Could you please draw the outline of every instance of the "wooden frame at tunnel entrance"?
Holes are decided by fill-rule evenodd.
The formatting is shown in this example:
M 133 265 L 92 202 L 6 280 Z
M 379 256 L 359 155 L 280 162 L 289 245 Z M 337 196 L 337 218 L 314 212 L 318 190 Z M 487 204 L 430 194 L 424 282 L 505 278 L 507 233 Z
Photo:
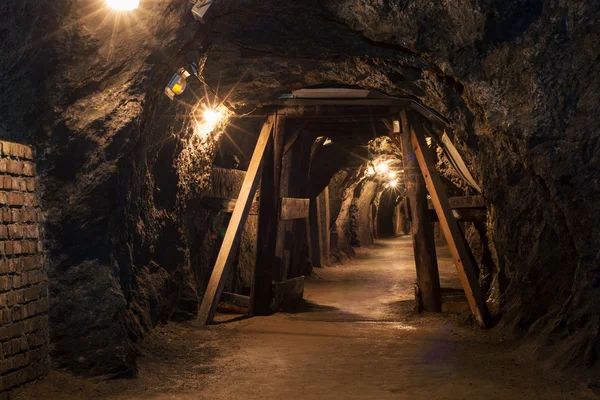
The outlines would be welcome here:
M 444 149 L 456 159 L 458 153 L 448 138 L 451 131 L 443 117 L 414 100 L 387 97 L 356 99 L 319 99 L 287 98 L 278 100 L 275 111 L 266 117 L 237 201 L 199 311 L 198 322 L 203 325 L 211 323 L 236 253 L 242 231 L 260 182 L 260 198 L 256 265 L 250 299 L 251 315 L 270 315 L 273 295 L 273 280 L 285 279 L 289 272 L 292 247 L 298 245 L 299 240 L 285 240 L 292 235 L 307 235 L 312 260 L 316 260 L 315 253 L 321 254 L 320 241 L 311 236 L 320 231 L 310 224 L 311 208 L 316 199 L 309 199 L 307 192 L 314 135 L 285 135 L 286 121 L 293 118 L 341 118 L 353 120 L 368 119 L 383 119 L 388 127 L 390 139 L 403 150 L 407 183 L 407 195 L 412 216 L 411 232 L 415 254 L 417 281 L 425 309 L 429 311 L 441 311 L 441 297 L 435 248 L 426 195 L 428 191 L 443 233 L 448 244 L 462 285 L 473 315 L 482 327 L 488 327 L 491 321 L 484 296 L 478 284 L 477 266 L 455 217 L 445 189 L 435 168 L 433 156 L 426 143 L 426 131 L 445 144 Z M 458 173 L 473 180 L 462 159 L 456 162 Z

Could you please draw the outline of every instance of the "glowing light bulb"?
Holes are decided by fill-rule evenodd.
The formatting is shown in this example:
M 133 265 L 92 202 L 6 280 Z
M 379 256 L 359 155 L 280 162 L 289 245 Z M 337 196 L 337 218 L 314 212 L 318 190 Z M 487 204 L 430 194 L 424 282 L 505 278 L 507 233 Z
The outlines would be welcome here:
M 388 174 L 388 178 L 391 180 L 395 179 L 397 175 L 398 174 L 394 171 L 390 171 Z
M 106 0 L 108 6 L 116 10 L 121 11 L 131 11 L 138 8 L 139 6 L 140 0 Z
M 217 109 L 211 108 L 207 108 L 199 114 L 203 117 L 196 120 L 196 133 L 202 137 L 207 137 L 208 134 L 214 131 L 217 126 L 227 119 L 229 114 L 226 108 L 221 106 Z
M 395 188 L 397 187 L 398 183 L 399 183 L 397 179 L 390 181 L 389 183 L 390 187 Z
M 215 126 L 220 121 L 222 117 L 222 113 L 218 111 L 210 109 L 206 109 L 203 114 L 203 118 L 206 122 L 208 124 L 212 126 Z
M 385 174 L 388 170 L 388 166 L 385 162 L 381 162 L 376 166 L 377 172 L 379 172 L 381 174 Z

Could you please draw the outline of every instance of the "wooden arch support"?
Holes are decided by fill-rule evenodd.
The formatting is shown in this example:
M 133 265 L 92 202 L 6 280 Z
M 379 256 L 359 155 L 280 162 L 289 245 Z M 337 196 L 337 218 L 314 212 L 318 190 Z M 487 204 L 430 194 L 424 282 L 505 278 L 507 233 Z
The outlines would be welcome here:
M 261 186 L 261 204 L 259 214 L 259 246 L 251 299 L 251 307 L 254 315 L 269 313 L 269 303 L 271 299 L 271 282 L 273 274 L 272 256 L 276 251 L 278 224 L 281 214 L 282 204 L 279 192 L 283 156 L 293 145 L 297 138 L 292 138 L 287 149 L 284 145 L 283 128 L 286 116 L 302 117 L 319 115 L 326 118 L 344 111 L 343 106 L 398 106 L 408 110 L 408 127 L 405 133 L 410 133 L 410 141 L 415 152 L 419 167 L 422 172 L 443 232 L 448 243 L 470 306 L 478 322 L 483 326 L 488 326 L 490 319 L 485 300 L 478 285 L 477 274 L 458 224 L 453 215 L 443 186 L 434 166 L 433 159 L 425 143 L 425 138 L 421 122 L 415 111 L 437 125 L 445 125 L 443 119 L 427 108 L 406 99 L 378 99 L 365 101 L 339 100 L 311 100 L 283 102 L 284 109 L 273 115 L 268 116 L 263 126 L 239 195 L 207 288 L 199 311 L 198 322 L 203 325 L 209 324 L 213 320 L 217 304 L 221 295 L 239 244 L 243 227 L 251 208 L 253 199 L 262 176 L 263 182 Z M 331 106 L 342 106 L 338 109 L 334 107 L 330 115 L 327 108 L 307 110 L 306 106 L 316 106 L 322 103 Z M 301 214 L 291 213 L 289 217 L 298 218 L 305 216 L 304 210 Z M 369 113 L 368 118 L 378 117 Z M 394 141 L 399 142 L 396 136 Z

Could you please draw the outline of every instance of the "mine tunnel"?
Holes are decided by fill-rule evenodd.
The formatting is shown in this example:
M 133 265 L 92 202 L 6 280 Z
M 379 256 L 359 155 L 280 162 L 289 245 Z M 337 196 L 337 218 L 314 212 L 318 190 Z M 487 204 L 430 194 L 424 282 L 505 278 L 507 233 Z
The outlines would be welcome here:
M 597 1 L 513 0 L 466 1 L 332 0 L 140 0 L 38 1 L 3 0 L 0 9 L 0 399 L 467 399 L 591 399 L 600 396 L 598 365 L 600 354 L 600 234 L 600 147 L 597 110 L 600 103 L 600 5 Z

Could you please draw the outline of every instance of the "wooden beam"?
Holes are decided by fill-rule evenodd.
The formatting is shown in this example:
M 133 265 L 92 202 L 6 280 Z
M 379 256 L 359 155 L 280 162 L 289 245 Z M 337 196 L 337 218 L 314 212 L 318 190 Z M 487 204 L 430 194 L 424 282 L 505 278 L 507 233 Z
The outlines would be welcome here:
M 303 301 L 304 283 L 305 277 L 302 276 L 294 278 L 273 284 L 273 292 L 274 298 L 272 302 L 272 311 L 285 310 L 292 310 Z
M 293 159 L 297 152 L 297 148 L 292 145 L 286 153 L 285 146 L 286 140 L 289 144 L 289 129 L 286 133 L 286 121 L 287 115 L 282 114 L 278 114 L 276 129 L 278 135 L 284 143 L 281 156 L 281 166 L 279 176 L 279 189 L 277 203 L 277 218 L 276 223 L 277 227 L 276 238 L 276 243 L 273 266 L 274 264 L 273 281 L 281 281 L 286 279 L 291 261 L 291 251 L 288 238 L 292 235 L 293 221 L 285 220 L 281 218 L 281 199 L 287 197 L 293 197 L 290 191 L 293 187 L 292 177 L 293 167 Z
M 480 193 L 483 192 L 471 174 L 464 161 L 462 157 L 450 139 L 445 129 L 441 139 L 443 146 L 446 151 L 448 156 L 455 164 L 459 172 L 465 179 L 468 183 Z
M 309 217 L 310 199 L 304 199 L 284 197 L 280 199 L 280 220 L 286 220 L 301 219 Z
M 294 145 L 300 135 L 300 130 L 296 130 L 293 134 L 287 141 L 285 145 L 283 153 L 284 155 L 288 153 Z
M 316 267 L 324 267 L 324 262 L 322 257 L 324 248 L 322 230 L 323 230 L 321 217 L 321 205 L 318 197 L 311 199 L 310 206 L 309 222 L 310 232 L 311 262 Z
M 210 197 L 210 196 L 202 199 L 201 201 L 202 205 L 211 210 L 217 212 L 229 213 L 233 213 L 234 210 L 237 203 L 237 199 L 228 199 L 217 197 Z M 249 211 L 249 215 L 258 215 L 259 205 L 259 201 L 253 201 L 251 207 Z
M 235 207 L 222 244 L 199 310 L 198 321 L 203 325 L 209 324 L 213 319 L 219 299 L 236 253 L 247 217 L 259 182 L 265 153 L 270 141 L 274 121 L 273 117 L 269 117 L 264 124 L 259 137 Z
M 401 140 L 403 152 L 404 168 L 406 177 L 407 195 L 411 216 L 411 235 L 413 242 L 414 254 L 417 276 L 417 282 L 423 309 L 432 312 L 441 312 L 441 294 L 438 268 L 432 222 L 430 221 L 426 198 L 427 190 L 423 177 L 419 172 L 418 165 L 410 141 L 410 131 L 409 122 L 405 111 L 401 111 L 401 118 L 402 133 Z M 394 136 L 391 132 L 389 136 Z
M 452 210 L 452 214 L 457 221 L 466 222 L 487 222 L 487 210 L 480 208 L 459 208 Z M 438 222 L 439 219 L 435 210 L 433 209 L 429 209 L 430 218 L 432 222 Z
M 489 326 L 491 320 L 483 294 L 478 284 L 477 266 L 473 264 L 458 224 L 452 213 L 451 207 L 441 180 L 435 169 L 435 165 L 426 143 L 420 120 L 413 114 L 409 114 L 411 142 L 431 196 L 440 224 L 456 265 L 461 283 L 464 289 L 472 311 L 479 324 L 483 327 Z
M 330 249 L 330 218 L 331 220 L 330 211 L 329 186 L 327 186 L 320 195 L 322 203 L 321 210 L 323 214 L 321 218 L 322 222 L 322 229 L 321 233 L 322 237 L 322 259 L 325 265 L 329 265 Z
M 278 201 L 280 194 L 281 173 L 283 156 L 285 115 L 276 115 L 273 133 L 272 146 L 266 157 L 262 178 L 260 193 L 260 203 L 257 242 L 257 259 L 255 267 L 251 296 L 251 314 L 256 315 L 267 315 L 271 313 L 270 306 L 272 294 L 272 286 L 277 242 L 278 218 Z
M 483 208 L 487 208 L 487 202 L 483 196 L 462 196 L 460 197 L 452 197 L 448 199 L 451 209 L 460 209 Z M 432 200 L 428 200 L 428 206 L 430 210 L 433 210 L 434 208 Z
M 233 304 L 239 307 L 248 308 L 249 308 L 250 302 L 250 297 L 248 296 L 241 295 L 228 292 L 223 292 L 221 296 L 221 301 L 228 302 Z
M 458 175 L 469 185 L 480 193 L 483 192 L 472 176 L 462 157 L 454 145 L 450 136 L 448 133 L 449 129 L 444 128 L 434 124 L 431 120 L 431 130 L 425 125 L 423 125 L 425 132 L 435 139 L 443 150 L 446 157 L 451 166 L 452 166 Z

